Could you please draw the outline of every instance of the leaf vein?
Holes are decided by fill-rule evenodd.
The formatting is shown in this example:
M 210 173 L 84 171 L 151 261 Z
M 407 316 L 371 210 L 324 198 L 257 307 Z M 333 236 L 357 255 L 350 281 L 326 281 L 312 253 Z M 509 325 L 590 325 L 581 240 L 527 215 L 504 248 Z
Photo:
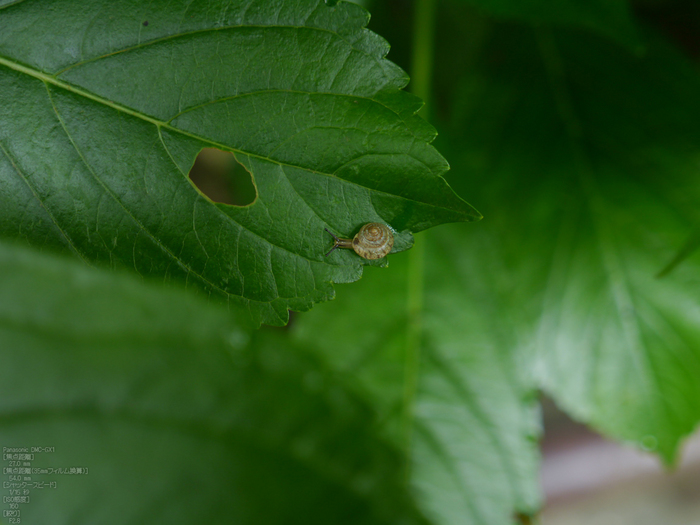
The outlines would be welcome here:
M 29 189 L 34 197 L 63 237 L 64 237 L 69 246 L 86 264 L 90 264 L 84 255 L 78 248 L 66 231 L 61 227 L 56 218 L 46 206 L 37 192 L 35 188 L 24 174 L 10 154 L 10 153 L 0 142 L 0 149 L 13 167 L 15 171 Z

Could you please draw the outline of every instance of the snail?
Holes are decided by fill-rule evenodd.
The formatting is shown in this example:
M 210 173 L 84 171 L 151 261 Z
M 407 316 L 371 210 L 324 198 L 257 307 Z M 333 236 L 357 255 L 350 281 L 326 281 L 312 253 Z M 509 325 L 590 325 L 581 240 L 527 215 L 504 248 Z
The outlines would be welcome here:
M 384 224 L 377 222 L 365 224 L 351 241 L 350 239 L 339 238 L 326 228 L 326 231 L 332 235 L 335 240 L 335 244 L 328 253 L 324 254 L 327 256 L 337 248 L 342 248 L 353 249 L 357 255 L 370 260 L 379 259 L 387 255 L 393 247 L 394 239 L 392 230 Z

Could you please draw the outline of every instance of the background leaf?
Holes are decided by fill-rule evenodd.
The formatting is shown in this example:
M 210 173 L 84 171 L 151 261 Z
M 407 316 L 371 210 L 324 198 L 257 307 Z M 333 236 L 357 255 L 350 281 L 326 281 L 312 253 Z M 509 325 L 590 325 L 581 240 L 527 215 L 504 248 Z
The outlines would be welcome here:
M 698 195 L 696 189 L 700 105 L 697 98 L 699 77 L 675 51 L 655 42 L 643 60 L 601 40 L 557 32 L 519 30 L 512 27 L 495 27 L 468 86 L 471 96 L 453 122 L 461 131 L 453 136 L 458 147 L 470 146 L 462 160 L 474 176 L 454 185 L 463 190 L 473 189 L 481 202 L 501 202 L 498 208 L 484 204 L 485 214 L 494 217 L 484 229 L 490 232 L 498 249 L 492 264 L 518 276 L 513 289 L 501 291 L 522 298 L 510 314 L 529 323 L 537 364 L 534 371 L 540 384 L 571 414 L 616 438 L 633 441 L 671 461 L 680 439 L 694 428 L 700 416 L 700 392 L 697 384 L 700 312 L 696 306 L 698 289 L 697 253 L 662 280 L 655 277 L 696 229 Z
M 406 450 L 411 458 L 407 471 L 425 512 L 439 524 L 510 524 L 515 510 L 532 515 L 539 506 L 537 479 L 539 423 L 535 393 L 520 365 L 517 350 L 524 343 L 517 326 L 501 316 L 503 298 L 492 293 L 504 276 L 491 266 L 492 260 L 483 257 L 483 243 L 487 247 L 491 239 L 479 234 L 469 242 L 452 242 L 465 236 L 463 229 L 442 227 L 431 235 L 419 237 L 427 255 L 424 275 L 413 275 L 407 256 L 395 256 L 388 271 L 368 273 L 359 284 L 340 288 L 337 300 L 321 309 L 299 317 L 292 330 L 295 340 L 325 353 L 332 365 L 367 393 L 379 409 L 383 432 Z M 425 303 L 416 316 L 408 312 L 408 280 L 423 280 Z M 417 323 L 422 327 L 416 332 L 411 327 Z
M 592 30 L 633 48 L 639 48 L 641 44 L 640 34 L 635 20 L 631 15 L 630 3 L 626 0 L 611 1 L 607 0 L 519 0 L 461 0 L 497 17 L 513 19 L 518 21 L 549 25 L 553 24 L 580 27 Z
M 189 2 L 61 2 L 47 15 L 45 2 L 27 0 L 3 6 L 0 14 L 0 233 L 6 237 L 20 237 L 38 246 L 68 249 L 86 261 L 131 267 L 140 273 L 184 282 L 230 304 L 243 306 L 256 323 L 285 324 L 289 308 L 304 310 L 334 294 L 330 283 L 358 280 L 363 260 L 345 251 L 323 258 L 331 243 L 323 227 L 349 237 L 368 221 L 381 220 L 397 230 L 396 252 L 411 246 L 411 233 L 443 222 L 471 220 L 480 215 L 452 192 L 441 176 L 448 164 L 429 144 L 436 132 L 414 114 L 421 101 L 401 90 L 408 80 L 404 72 L 383 58 L 389 49 L 385 41 L 364 28 L 369 14 L 352 3 L 329 7 L 322 1 L 275 2 L 222 0 L 194 6 Z M 197 153 L 207 145 L 233 152 L 254 178 L 259 196 L 251 206 L 239 207 L 211 203 L 185 177 Z
M 369 274 L 360 285 L 340 288 L 337 302 L 301 316 L 292 330 L 305 344 L 323 346 L 337 367 L 356 379 L 382 409 L 385 432 L 407 447 L 406 414 L 414 414 L 410 443 L 412 484 L 419 488 L 421 506 L 439 524 L 512 524 L 516 512 L 531 516 L 539 498 L 535 492 L 537 415 L 532 396 L 536 388 L 544 388 L 569 414 L 612 437 L 658 453 L 667 463 L 673 461 L 680 441 L 698 424 L 700 394 L 697 381 L 699 360 L 698 253 L 689 254 L 663 278 L 656 277 L 698 233 L 697 192 L 699 89 L 697 71 L 676 51 L 652 35 L 643 58 L 596 35 L 472 19 L 473 11 L 449 5 L 438 16 L 435 114 L 439 124 L 438 144 L 453 164 L 447 180 L 459 192 L 470 195 L 486 218 L 474 227 L 445 226 L 422 235 L 426 257 L 424 266 L 399 263 L 401 256 L 392 257 L 392 267 L 372 282 Z M 424 289 L 416 318 L 407 289 Z M 410 364 L 411 344 L 419 348 L 420 362 Z M 406 394 L 415 378 L 415 397 Z M 480 27 L 479 33 L 466 32 L 464 27 Z
M 329 371 L 309 355 L 260 333 L 250 342 L 249 333 L 237 326 L 224 308 L 215 308 L 176 289 L 148 286 L 128 276 L 86 268 L 77 262 L 51 257 L 2 243 L 0 249 L 0 440 L 4 447 L 54 446 L 54 453 L 37 453 L 32 468 L 87 467 L 88 475 L 30 475 L 32 481 L 56 481 L 56 489 L 30 490 L 30 504 L 21 506 L 22 520 L 32 523 L 78 524 L 119 523 L 318 523 L 426 523 L 412 505 L 401 476 L 399 455 L 376 436 L 372 428 L 373 413 Z

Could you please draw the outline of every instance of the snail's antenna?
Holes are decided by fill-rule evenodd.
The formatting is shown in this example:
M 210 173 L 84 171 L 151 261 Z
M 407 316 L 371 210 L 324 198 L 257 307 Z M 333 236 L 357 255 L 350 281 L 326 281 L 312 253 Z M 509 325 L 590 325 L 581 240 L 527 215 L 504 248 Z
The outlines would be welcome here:
M 338 248 L 340 243 L 340 239 L 329 230 L 327 228 L 323 228 L 335 239 L 335 243 L 331 250 L 326 253 L 325 256 L 327 256 L 331 253 L 337 248 Z

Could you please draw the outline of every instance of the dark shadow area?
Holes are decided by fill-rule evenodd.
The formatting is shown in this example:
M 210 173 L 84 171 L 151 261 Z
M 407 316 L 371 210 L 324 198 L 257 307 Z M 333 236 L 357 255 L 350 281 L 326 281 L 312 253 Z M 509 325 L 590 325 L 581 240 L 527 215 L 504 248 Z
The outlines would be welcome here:
M 695 0 L 673 0 L 669 1 L 657 0 L 636 0 L 632 5 L 634 14 L 645 23 L 658 29 L 681 49 L 685 52 L 690 59 L 696 61 L 700 58 L 700 3 Z

